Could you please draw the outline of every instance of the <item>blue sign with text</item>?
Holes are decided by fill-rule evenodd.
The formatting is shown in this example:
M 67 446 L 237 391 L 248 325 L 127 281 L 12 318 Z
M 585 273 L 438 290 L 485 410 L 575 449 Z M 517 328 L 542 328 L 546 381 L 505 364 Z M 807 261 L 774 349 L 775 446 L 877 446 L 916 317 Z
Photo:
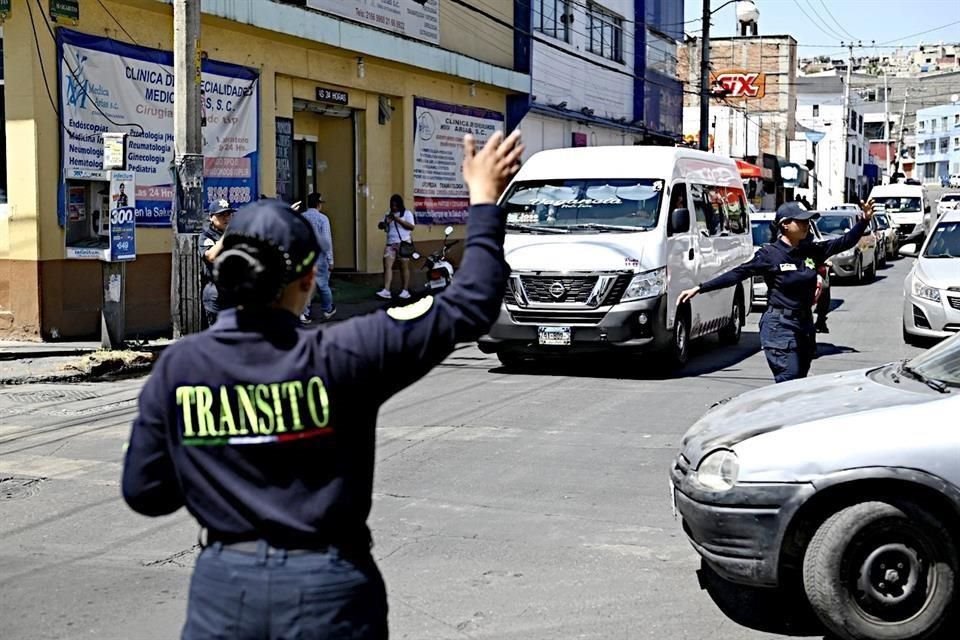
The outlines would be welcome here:
M 136 259 L 136 209 L 132 207 L 113 208 L 110 212 L 109 227 L 110 261 L 127 261 Z

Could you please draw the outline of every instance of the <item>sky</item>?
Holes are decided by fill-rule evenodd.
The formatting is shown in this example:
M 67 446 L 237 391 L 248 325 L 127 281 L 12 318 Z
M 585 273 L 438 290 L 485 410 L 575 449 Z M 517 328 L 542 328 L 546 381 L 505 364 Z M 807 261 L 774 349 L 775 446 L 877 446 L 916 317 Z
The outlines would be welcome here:
M 861 55 L 893 50 L 889 45 L 903 44 L 913 47 L 919 42 L 960 42 L 960 0 L 754 0 L 760 13 L 758 34 L 763 35 L 791 35 L 798 41 L 800 48 L 798 54 L 801 58 L 817 55 L 838 55 L 843 51 L 840 42 L 861 41 L 865 48 L 859 50 Z M 713 14 L 712 34 L 725 36 L 738 34 L 735 5 L 731 4 Z M 697 20 L 685 25 L 686 32 L 692 35 L 700 36 L 699 20 L 702 10 L 702 0 L 685 0 L 685 21 Z M 721 6 L 725 0 L 710 0 L 712 9 Z M 871 41 L 875 41 L 877 45 L 888 45 L 877 49 L 872 48 Z

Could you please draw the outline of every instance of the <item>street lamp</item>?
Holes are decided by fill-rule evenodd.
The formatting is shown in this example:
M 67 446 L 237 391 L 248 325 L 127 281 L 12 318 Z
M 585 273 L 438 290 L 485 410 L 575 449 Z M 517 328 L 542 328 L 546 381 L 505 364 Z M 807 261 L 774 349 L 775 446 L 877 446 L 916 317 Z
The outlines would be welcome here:
M 749 21 L 755 23 L 759 17 L 759 11 L 752 0 L 729 0 L 711 11 L 710 0 L 703 0 L 702 17 L 702 35 L 700 80 L 699 143 L 700 150 L 709 151 L 709 107 L 710 85 L 709 77 L 710 69 L 710 16 L 728 5 L 736 3 L 738 19 L 742 22 Z

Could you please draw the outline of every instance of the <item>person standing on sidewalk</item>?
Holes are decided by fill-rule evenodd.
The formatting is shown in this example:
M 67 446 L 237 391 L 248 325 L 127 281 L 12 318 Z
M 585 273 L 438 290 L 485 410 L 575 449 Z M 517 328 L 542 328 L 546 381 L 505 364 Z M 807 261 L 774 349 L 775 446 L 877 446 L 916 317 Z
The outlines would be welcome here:
M 200 258 L 203 268 L 201 277 L 202 291 L 202 300 L 206 321 L 208 327 L 214 323 L 221 308 L 217 286 L 214 281 L 213 270 L 213 265 L 222 250 L 223 242 L 223 236 L 235 211 L 226 200 L 220 200 L 209 206 L 209 225 L 201 234 L 199 245 Z
M 498 315 L 510 270 L 503 253 L 506 215 L 495 203 L 518 168 L 523 149 L 517 131 L 506 139 L 497 131 L 478 152 L 473 136 L 465 136 L 463 172 L 471 203 L 463 261 L 457 279 L 440 294 L 310 332 L 296 321 L 314 287 L 319 241 L 307 221 L 280 201 L 268 200 L 245 205 L 232 221 L 213 271 L 224 298 L 235 306 L 223 309 L 212 329 L 180 339 L 163 352 L 141 393 L 123 466 L 122 495 L 133 511 L 149 516 L 163 516 L 185 506 L 207 532 L 191 578 L 183 640 L 229 637 L 234 640 L 305 637 L 384 640 L 388 637 L 386 588 L 371 553 L 371 536 L 367 524 L 372 502 L 377 416 L 383 402 L 427 374 L 462 342 L 473 340 L 488 331 Z
M 819 216 L 817 212 L 806 210 L 796 202 L 785 203 L 777 209 L 774 222 L 780 235 L 775 241 L 762 246 L 751 260 L 719 276 L 683 292 L 678 296 L 677 305 L 682 305 L 698 294 L 726 288 L 754 276 L 763 276 L 768 286 L 768 305 L 760 320 L 760 341 L 770 369 L 777 383 L 806 377 L 816 352 L 816 332 L 812 312 L 817 284 L 817 269 L 831 256 L 854 247 L 860 240 L 874 214 L 873 200 L 861 204 L 864 212 L 855 225 L 841 237 L 825 242 L 808 242 L 810 220 Z
M 415 218 L 413 213 L 406 209 L 401 195 L 395 194 L 390 197 L 390 210 L 378 226 L 387 233 L 383 260 L 384 266 L 384 288 L 377 292 L 377 296 L 386 299 L 392 299 L 392 293 L 391 289 L 394 263 L 399 260 L 402 280 L 402 289 L 399 294 L 399 298 L 406 299 L 411 297 L 409 292 L 410 270 L 410 256 L 403 256 L 401 247 L 402 243 L 412 242 L 412 233 L 415 226 Z
M 307 196 L 307 208 L 302 215 L 310 224 L 317 236 L 320 249 L 320 254 L 317 261 L 316 289 L 320 299 L 323 320 L 328 320 L 334 316 L 336 312 L 329 283 L 330 274 L 333 267 L 333 242 L 330 222 L 328 217 L 320 210 L 324 201 L 321 194 L 313 192 Z M 312 322 L 311 311 L 312 298 L 307 303 L 300 317 L 301 322 L 308 324 Z

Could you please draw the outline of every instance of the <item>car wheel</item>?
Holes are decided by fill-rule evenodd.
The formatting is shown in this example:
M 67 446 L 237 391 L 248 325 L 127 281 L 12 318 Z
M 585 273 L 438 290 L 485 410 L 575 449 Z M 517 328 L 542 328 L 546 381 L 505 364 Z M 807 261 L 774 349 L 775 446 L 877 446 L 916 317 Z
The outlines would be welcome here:
M 855 281 L 859 284 L 864 282 L 864 278 L 863 263 L 862 254 L 859 254 L 857 257 L 855 269 Z
M 675 368 L 681 368 L 686 365 L 689 359 L 690 328 L 689 309 L 685 307 L 678 310 L 674 323 L 673 338 L 667 353 L 670 365 Z
M 525 363 L 525 356 L 518 352 L 505 350 L 496 352 L 497 357 L 504 367 L 510 369 L 514 369 L 522 367 Z
M 719 339 L 725 344 L 738 344 L 741 338 L 744 314 L 743 311 L 743 298 L 739 289 L 734 294 L 730 317 L 727 325 L 726 325 L 718 331 Z
M 902 326 L 902 334 L 903 342 L 908 345 L 913 346 L 922 346 L 922 342 L 920 338 L 909 333 L 908 332 L 905 326 Z
M 935 519 L 919 508 L 875 501 L 856 504 L 834 514 L 820 526 L 806 549 L 803 565 L 804 588 L 814 612 L 832 632 L 847 640 L 917 640 L 933 638 L 944 630 L 953 612 L 952 604 L 957 590 L 958 559 L 954 543 L 948 531 Z

